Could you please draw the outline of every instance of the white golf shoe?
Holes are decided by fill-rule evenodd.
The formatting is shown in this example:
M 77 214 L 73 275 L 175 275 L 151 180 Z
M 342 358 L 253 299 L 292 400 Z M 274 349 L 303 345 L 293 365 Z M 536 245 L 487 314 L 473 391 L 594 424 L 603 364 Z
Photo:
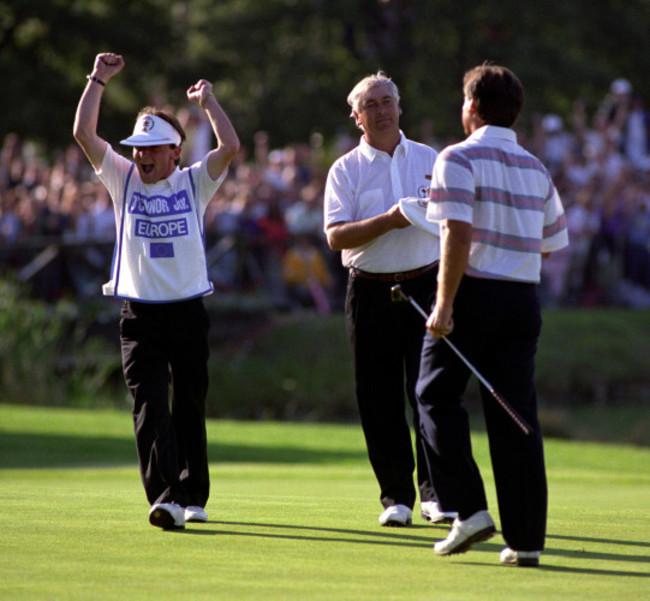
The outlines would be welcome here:
M 446 539 L 435 543 L 434 548 L 435 554 L 443 556 L 467 552 L 471 546 L 476 543 L 485 541 L 492 537 L 496 531 L 495 525 L 490 515 L 486 510 L 482 510 L 475 513 L 470 517 L 465 520 L 455 519 L 452 525 L 450 533 Z
M 457 512 L 445 512 L 441 510 L 439 504 L 435 501 L 421 502 L 421 517 L 431 523 L 435 524 L 439 524 L 443 523 L 447 524 L 451 524 L 458 516 Z
M 186 506 L 184 513 L 184 517 L 186 522 L 207 522 L 208 518 L 207 513 L 203 507 L 197 506 Z
M 383 526 L 391 527 L 392 526 L 402 527 L 411 525 L 412 521 L 412 511 L 409 507 L 399 504 L 397 505 L 389 506 L 379 517 L 379 523 Z
M 506 546 L 500 553 L 500 562 L 504 564 L 515 565 L 523 567 L 538 567 L 541 554 L 541 551 L 516 551 Z
M 150 524 L 164 529 L 181 529 L 185 527 L 185 515 L 184 508 L 175 503 L 157 503 L 152 506 L 149 515 L 149 520 Z

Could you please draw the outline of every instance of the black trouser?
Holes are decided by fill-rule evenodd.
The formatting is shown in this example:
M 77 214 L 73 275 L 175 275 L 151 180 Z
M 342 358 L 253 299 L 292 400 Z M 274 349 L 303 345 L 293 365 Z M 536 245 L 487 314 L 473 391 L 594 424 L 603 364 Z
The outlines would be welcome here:
M 184 506 L 192 505 L 205 506 L 209 493 L 209 479 L 205 417 L 205 402 L 208 384 L 207 363 L 209 351 L 207 338 L 209 320 L 201 298 L 188 301 L 159 304 L 149 304 L 127 301 L 123 303 L 120 323 L 123 369 L 126 383 L 133 399 L 133 419 L 141 476 L 149 503 L 175 502 Z M 171 382 L 171 407 L 169 396 Z
M 536 285 L 472 278 L 464 276 L 454 303 L 454 329 L 449 338 L 486 379 L 532 427 L 532 433 L 526 436 L 482 385 L 481 394 L 500 515 L 502 534 L 509 547 L 521 551 L 543 550 L 547 508 L 547 488 L 542 438 L 538 420 L 534 375 L 534 362 L 541 325 L 541 317 Z M 472 455 L 468 415 L 461 401 L 471 373 L 444 341 L 427 334 L 424 343 L 417 391 L 423 437 L 432 481 L 442 509 L 458 511 L 460 519 L 466 519 L 477 511 L 488 508 L 482 479 Z
M 346 306 L 346 321 L 353 352 L 357 402 L 370 461 L 380 487 L 380 501 L 384 507 L 400 504 L 413 508 L 416 495 L 413 480 L 414 467 L 413 444 L 406 415 L 405 394 L 413 410 L 418 480 L 421 501 L 433 500 L 433 490 L 428 480 L 421 441 L 418 415 L 415 402 L 415 385 L 417 380 L 422 342 L 425 330 L 424 318 L 407 302 L 394 303 L 391 299 L 391 287 L 394 283 L 386 283 L 363 278 L 351 274 L 348 283 Z M 428 311 L 435 295 L 437 268 L 415 278 L 400 282 L 402 289 Z

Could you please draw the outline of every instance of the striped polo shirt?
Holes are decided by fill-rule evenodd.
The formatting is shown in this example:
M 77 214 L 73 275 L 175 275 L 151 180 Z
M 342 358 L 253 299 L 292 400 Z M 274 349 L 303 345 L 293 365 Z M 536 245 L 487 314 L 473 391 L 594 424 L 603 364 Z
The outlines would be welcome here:
M 462 142 L 448 147 L 440 153 L 434 165 L 426 219 L 432 221 L 455 220 L 470 223 L 473 229 L 469 260 L 466 274 L 475 277 L 536 283 L 540 281 L 542 253 L 555 251 L 568 245 L 568 237 L 565 214 L 559 195 L 548 172 L 542 163 L 517 143 L 516 133 L 507 127 L 483 126 Z

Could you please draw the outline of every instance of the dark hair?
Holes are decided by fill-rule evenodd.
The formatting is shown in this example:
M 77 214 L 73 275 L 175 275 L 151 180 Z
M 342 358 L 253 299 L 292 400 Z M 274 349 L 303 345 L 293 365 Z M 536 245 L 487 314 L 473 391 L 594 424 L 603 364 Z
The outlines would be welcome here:
M 174 127 L 181 137 L 181 145 L 186 139 L 186 134 L 182 126 L 176 117 L 172 114 L 155 108 L 151 106 L 146 106 L 140 110 L 137 119 L 144 115 L 152 115 L 160 118 L 164 120 Z M 176 162 L 177 166 L 180 162 L 180 158 Z M 170 145 L 174 147 L 177 145 Z
M 523 88 L 519 80 L 512 71 L 503 66 L 483 64 L 473 68 L 466 72 L 463 81 L 463 91 L 466 97 L 474 100 L 478 116 L 485 124 L 507 127 L 513 126 L 519 114 L 524 102 L 524 93 Z

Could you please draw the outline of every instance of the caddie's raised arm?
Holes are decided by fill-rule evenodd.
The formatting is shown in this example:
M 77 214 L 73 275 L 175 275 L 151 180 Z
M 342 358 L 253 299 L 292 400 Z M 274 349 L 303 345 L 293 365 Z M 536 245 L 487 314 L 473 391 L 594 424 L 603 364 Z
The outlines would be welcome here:
M 187 90 L 187 96 L 189 100 L 198 104 L 205 110 L 219 145 L 208 154 L 207 163 L 207 170 L 212 180 L 217 180 L 238 152 L 240 147 L 239 139 L 230 120 L 214 96 L 212 84 L 203 78 Z
M 96 170 L 100 168 L 108 143 L 97 135 L 97 125 L 101 100 L 104 88 L 110 79 L 122 70 L 125 64 L 122 56 L 114 53 L 101 53 L 96 56 L 92 72 L 87 76 L 88 82 L 79 102 L 73 128 L 73 135 Z

